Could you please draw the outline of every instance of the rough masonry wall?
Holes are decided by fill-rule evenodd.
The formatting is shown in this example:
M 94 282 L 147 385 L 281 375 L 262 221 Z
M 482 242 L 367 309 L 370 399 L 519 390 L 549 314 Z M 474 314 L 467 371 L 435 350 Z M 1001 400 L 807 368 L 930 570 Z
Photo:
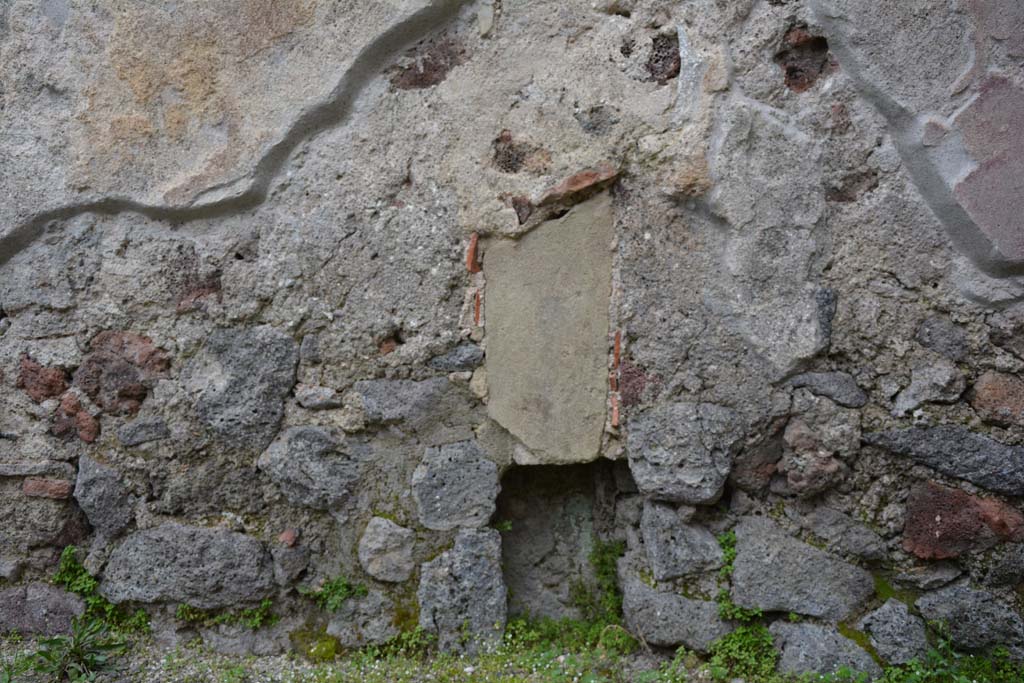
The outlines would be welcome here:
M 161 639 L 188 638 L 176 606 L 230 610 L 271 597 L 282 622 L 255 635 L 229 626 L 201 629 L 212 648 L 278 653 L 298 630 L 323 629 L 347 648 L 384 640 L 418 622 L 454 650 L 497 639 L 508 610 L 574 616 L 566 583 L 591 580 L 584 558 L 595 539 L 626 542 L 619 572 L 627 624 L 653 646 L 701 649 L 730 629 L 714 605 L 724 559 L 714 536 L 733 529 L 738 553 L 727 588 L 735 604 L 766 612 L 785 668 L 878 667 L 847 634 L 864 631 L 881 660 L 904 662 L 925 648 L 925 620 L 948 620 L 954 641 L 973 650 L 1001 644 L 1024 657 L 1024 620 L 1017 588 L 1024 580 L 1024 205 L 1024 6 L 1015 0 L 597 0 L 236 0 L 205 3 L 15 0 L 0 5 L 0 574 L 5 582 L 0 628 L 59 629 L 39 614 L 72 614 L 75 600 L 44 584 L 65 545 L 80 545 L 107 598 L 147 609 Z M 326 615 L 299 591 L 343 574 L 369 591 Z M 891 583 L 914 600 L 883 600 Z

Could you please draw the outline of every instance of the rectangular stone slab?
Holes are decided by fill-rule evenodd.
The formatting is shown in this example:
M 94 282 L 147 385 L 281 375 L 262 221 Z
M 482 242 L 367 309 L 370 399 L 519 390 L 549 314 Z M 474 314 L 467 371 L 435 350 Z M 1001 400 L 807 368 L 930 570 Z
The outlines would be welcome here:
M 556 464 L 593 461 L 598 455 L 606 411 L 608 364 L 609 301 L 611 286 L 613 219 L 610 196 L 603 193 L 578 205 L 563 217 L 542 224 L 519 240 L 494 240 L 485 253 L 488 404 L 488 414 L 522 441 L 533 453 L 517 453 L 518 464 Z

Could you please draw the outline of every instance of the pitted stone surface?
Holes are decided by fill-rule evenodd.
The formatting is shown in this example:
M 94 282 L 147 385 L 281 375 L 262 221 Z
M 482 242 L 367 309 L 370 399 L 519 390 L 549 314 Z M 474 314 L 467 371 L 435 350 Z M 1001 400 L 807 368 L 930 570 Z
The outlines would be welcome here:
M 374 517 L 369 522 L 359 542 L 358 553 L 361 566 L 368 574 L 381 581 L 400 582 L 407 580 L 411 575 L 415 567 L 413 556 L 413 548 L 415 540 L 415 532 L 382 517 Z
M 644 506 L 640 527 L 648 559 L 655 579 L 660 581 L 667 580 L 720 567 L 722 563 L 722 551 L 715 536 L 704 527 L 684 521 L 674 507 L 662 503 L 647 502 Z
M 493 513 L 499 488 L 497 466 L 488 459 L 475 441 L 467 441 L 427 449 L 421 462 L 414 471 L 411 482 L 413 496 L 416 502 L 420 521 L 428 529 L 447 530 L 459 527 L 477 527 L 485 525 Z
M 395 624 L 394 606 L 382 592 L 374 590 L 367 595 L 346 600 L 333 616 L 327 626 L 326 632 L 338 639 L 339 644 L 345 648 L 354 648 L 382 644 L 397 635 L 399 631 Z
M 950 636 L 954 644 L 967 649 L 977 650 L 996 645 L 1008 647 L 1012 656 L 1019 658 L 1024 654 L 1024 621 L 1016 611 L 989 592 L 975 589 L 963 584 L 954 584 L 922 596 L 915 604 L 926 620 L 940 620 L 948 626 Z
M 885 449 L 899 455 L 906 456 L 918 463 L 932 468 L 946 475 L 966 480 L 992 491 L 1012 495 L 1024 495 L 1024 449 L 1005 444 L 957 425 L 945 425 L 927 428 L 916 428 L 864 434 L 865 442 Z
M 961 490 L 940 485 L 934 482 L 926 482 L 912 488 L 907 500 L 903 536 L 903 549 L 921 558 L 930 560 L 953 558 L 969 552 L 984 550 L 1006 540 L 1024 541 L 1024 515 L 1013 506 L 995 498 L 973 496 Z
M 775 640 L 775 646 L 782 652 L 776 668 L 782 673 L 814 672 L 831 675 L 844 667 L 855 672 L 876 676 L 882 675 L 881 669 L 868 652 L 851 640 L 844 637 L 835 628 L 808 623 L 788 623 L 776 620 L 769 629 Z
M 858 629 L 868 634 L 872 645 L 884 661 L 897 665 L 904 664 L 915 659 L 922 662 L 930 647 L 927 639 L 925 625 L 921 619 L 911 614 L 907 606 L 898 600 L 890 598 L 884 604 L 861 619 L 858 623 Z
M 163 419 L 157 418 L 139 418 L 122 426 L 117 433 L 118 439 L 124 446 L 133 447 L 152 442 L 166 439 L 170 437 L 170 431 Z
M 485 254 L 487 337 L 488 414 L 526 445 L 533 455 L 516 457 L 519 464 L 553 464 L 592 461 L 598 456 L 607 396 L 608 300 L 611 289 L 611 250 L 613 218 L 610 198 L 605 193 L 573 208 L 565 217 L 543 224 L 517 241 L 502 240 L 490 243 Z
M 627 441 L 631 471 L 640 491 L 656 499 L 692 504 L 711 504 L 719 498 L 731 468 L 733 452 L 739 445 L 737 417 L 731 410 L 714 404 L 668 403 L 651 408 L 632 417 L 627 426 Z
M 284 411 L 283 400 L 295 384 L 295 370 L 298 358 L 298 346 L 292 338 L 268 326 L 240 329 L 218 329 L 211 334 L 202 350 L 184 371 L 186 386 L 195 398 L 195 409 L 201 421 L 230 443 L 254 449 L 264 449 L 277 431 Z
M 53 636 L 71 633 L 72 619 L 80 616 L 86 611 L 82 599 L 57 587 L 43 583 L 30 583 L 0 590 L 0 628 L 6 633 L 14 632 L 24 635 Z
M 353 496 L 369 449 L 357 440 L 340 438 L 330 431 L 319 427 L 293 427 L 283 431 L 260 457 L 258 461 L 259 468 L 268 474 L 292 504 L 321 509 L 333 509 L 340 506 Z
M 763 518 L 746 518 L 736 527 L 737 553 L 732 576 L 732 599 L 737 605 L 769 611 L 794 612 L 835 622 L 852 615 L 874 592 L 873 579 L 867 571 L 846 563 L 816 548 L 790 537 L 771 521 Z
M 170 523 L 157 528 L 133 532 L 113 551 L 103 573 L 99 591 L 112 602 L 174 602 L 185 603 L 201 609 L 217 609 L 255 601 L 268 596 L 274 585 L 273 570 L 270 555 L 259 541 L 246 535 L 221 529 L 199 528 Z
M 132 503 L 127 490 L 121 482 L 117 471 L 95 460 L 89 456 L 83 455 L 78 462 L 78 474 L 74 492 L 75 499 L 86 515 L 94 529 L 106 539 L 111 539 L 124 530 L 134 519 Z
M 841 406 L 849 408 L 861 408 L 867 403 L 867 395 L 856 383 L 853 377 L 846 373 L 840 372 L 832 372 L 818 373 L 813 372 L 800 374 L 790 381 L 795 388 L 806 388 L 816 395 L 827 397 Z
M 953 403 L 960 397 L 966 386 L 962 373 L 950 362 L 943 359 L 918 366 L 913 369 L 910 384 L 895 397 L 893 416 L 902 416 L 927 402 L 942 403 Z
M 492 645 L 500 641 L 506 618 L 506 591 L 501 572 L 501 540 L 497 531 L 491 529 L 461 530 L 456 536 L 453 548 L 421 566 L 421 577 L 417 597 L 420 607 L 419 625 L 427 631 L 437 635 L 439 648 L 444 651 L 476 652 L 479 648 Z
M 623 583 L 623 616 L 630 631 L 641 636 L 651 645 L 662 647 L 673 647 L 684 646 L 689 649 L 706 652 L 711 643 L 729 633 L 733 628 L 719 616 L 717 603 L 709 601 L 689 599 L 672 592 L 653 589 L 636 576 L 628 576 Z

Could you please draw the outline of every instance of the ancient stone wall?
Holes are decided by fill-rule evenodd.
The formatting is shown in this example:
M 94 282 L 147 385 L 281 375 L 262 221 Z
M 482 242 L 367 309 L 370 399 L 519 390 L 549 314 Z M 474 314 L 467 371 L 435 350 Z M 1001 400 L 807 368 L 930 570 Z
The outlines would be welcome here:
M 269 597 L 282 621 L 255 634 L 230 623 L 197 628 L 211 648 L 272 654 L 293 647 L 295 632 L 324 631 L 346 648 L 383 641 L 417 624 L 437 635 L 442 649 L 472 650 L 499 637 L 509 612 L 578 617 L 569 587 L 595 581 L 587 559 L 595 543 L 624 542 L 618 573 L 627 626 L 652 646 L 703 649 L 731 629 L 715 600 L 766 614 L 785 669 L 877 668 L 871 655 L 898 664 L 924 651 L 926 620 L 945 620 L 961 648 L 1003 646 L 1024 657 L 1024 624 L 1018 591 L 1024 575 L 1024 6 L 1015 0 L 220 0 L 213 2 L 14 0 L 0 3 L 0 571 L 0 629 L 55 630 L 79 605 L 47 583 L 63 547 L 75 545 L 109 601 L 145 609 L 164 643 L 197 635 L 175 615 L 180 605 L 214 611 L 250 607 Z M 367 587 L 335 612 L 322 612 L 307 593 L 337 576 Z M 718 539 L 735 534 L 735 559 Z

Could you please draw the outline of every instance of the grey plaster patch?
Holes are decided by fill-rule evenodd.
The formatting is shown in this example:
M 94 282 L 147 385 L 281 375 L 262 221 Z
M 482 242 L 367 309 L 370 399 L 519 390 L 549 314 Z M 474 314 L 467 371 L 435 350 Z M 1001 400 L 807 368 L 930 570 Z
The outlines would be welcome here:
M 546 222 L 517 241 L 493 241 L 485 251 L 487 356 L 486 361 L 489 395 L 488 414 L 528 446 L 535 457 L 516 458 L 522 464 L 554 464 L 590 461 L 596 459 L 605 422 L 609 321 L 608 312 L 611 281 L 612 210 L 610 197 L 603 193 L 573 208 L 565 217 Z

